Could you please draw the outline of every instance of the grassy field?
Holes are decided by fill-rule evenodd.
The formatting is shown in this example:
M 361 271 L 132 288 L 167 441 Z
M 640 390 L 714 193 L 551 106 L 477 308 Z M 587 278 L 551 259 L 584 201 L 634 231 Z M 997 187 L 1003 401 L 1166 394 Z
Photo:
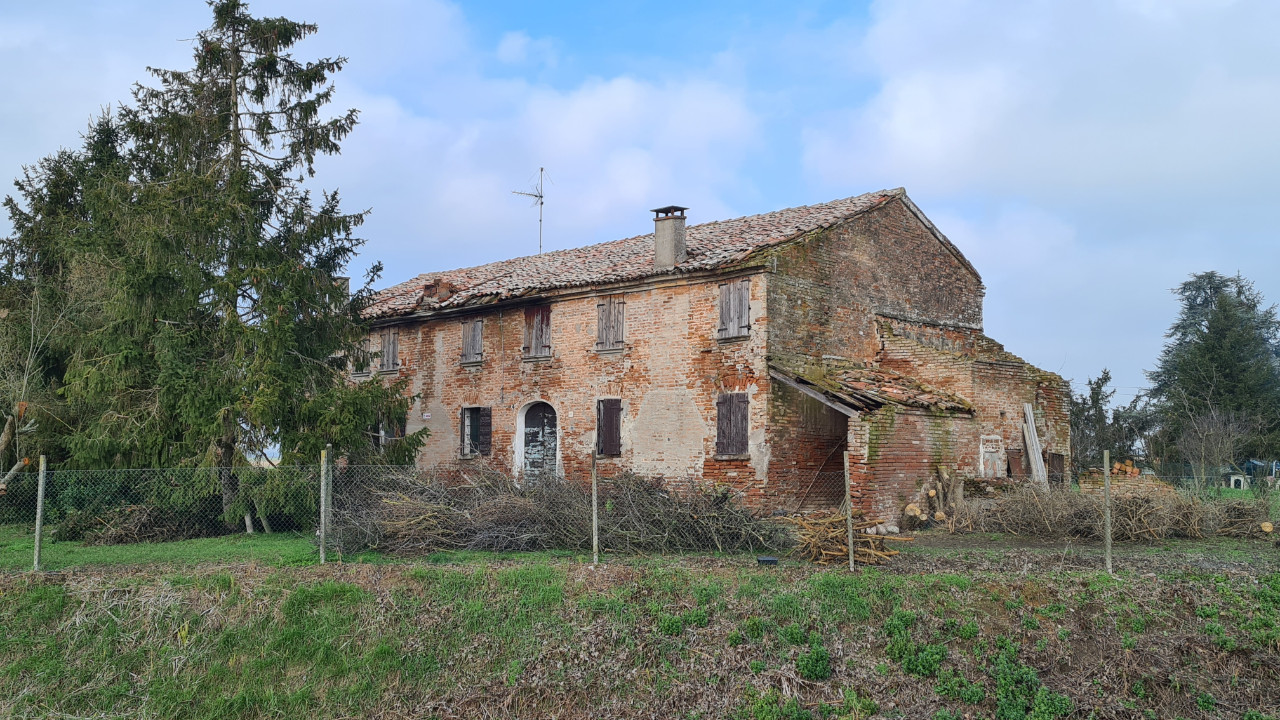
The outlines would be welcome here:
M 87 546 L 79 542 L 44 542 L 42 549 L 42 570 L 58 570 L 70 567 L 159 564 L 194 564 L 214 562 L 255 562 L 276 566 L 314 564 L 318 559 L 317 548 L 309 536 L 281 533 L 267 535 L 260 533 L 166 543 L 142 543 L 129 545 Z M 0 571 L 31 570 L 34 546 L 32 529 L 26 526 L 0 525 Z
M 419 562 L 363 562 L 316 566 L 308 537 L 260 536 L 109 548 L 54 542 L 47 557 L 78 568 L 43 574 L 0 572 L 0 717 L 264 718 L 287 717 L 731 718 L 738 720 L 883 717 L 952 719 L 1151 718 L 1276 718 L 1280 712 L 1280 577 L 1274 546 L 1257 541 L 1121 546 L 1118 578 L 1097 572 L 1096 547 L 1034 547 L 1000 536 L 926 537 L 890 567 L 853 574 L 787 562 L 769 569 L 746 557 L 614 558 L 598 567 L 557 555 L 438 554 Z M 22 543 L 30 537 L 0 534 L 2 567 L 23 567 Z

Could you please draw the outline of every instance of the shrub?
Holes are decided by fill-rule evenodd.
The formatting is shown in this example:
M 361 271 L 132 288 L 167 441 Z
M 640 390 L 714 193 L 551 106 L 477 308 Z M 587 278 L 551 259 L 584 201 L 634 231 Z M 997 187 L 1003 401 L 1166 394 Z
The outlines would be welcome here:
M 948 669 L 942 671 L 939 676 L 939 681 L 935 688 L 939 695 L 972 704 L 981 703 L 985 698 L 985 689 L 979 684 L 968 681 L 963 675 L 956 671 Z
M 670 636 L 678 636 L 684 631 L 684 621 L 678 616 L 668 614 L 664 614 L 659 617 L 658 624 L 658 629 L 662 634 Z
M 796 666 L 801 677 L 807 680 L 826 680 L 831 676 L 832 672 L 829 655 L 816 633 L 811 633 L 809 640 L 809 650 L 799 655 L 796 661 Z
M 804 631 L 799 624 L 794 622 L 778 630 L 780 637 L 789 644 L 798 645 L 805 642 L 806 636 Z

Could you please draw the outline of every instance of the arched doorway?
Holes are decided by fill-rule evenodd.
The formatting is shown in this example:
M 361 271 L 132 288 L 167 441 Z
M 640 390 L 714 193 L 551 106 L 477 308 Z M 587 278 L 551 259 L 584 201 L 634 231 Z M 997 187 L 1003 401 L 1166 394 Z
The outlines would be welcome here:
M 535 402 L 526 409 L 524 419 L 523 446 L 523 472 L 526 478 L 536 478 L 543 475 L 556 473 L 557 467 L 557 418 L 555 409 L 546 402 Z

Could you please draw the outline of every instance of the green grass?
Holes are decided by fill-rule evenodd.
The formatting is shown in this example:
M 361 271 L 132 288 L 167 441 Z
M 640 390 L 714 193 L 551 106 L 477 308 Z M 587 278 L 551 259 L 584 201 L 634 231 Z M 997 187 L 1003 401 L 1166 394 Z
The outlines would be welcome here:
M 1055 718 L 1113 699 L 1138 715 L 1189 707 L 1216 713 L 1266 693 L 1270 657 L 1280 652 L 1280 573 L 1190 575 L 1176 579 L 1053 570 L 981 571 L 965 574 L 824 570 L 794 563 L 758 568 L 751 558 L 621 557 L 587 568 L 580 553 L 436 553 L 414 561 L 369 556 L 319 569 L 310 537 L 262 534 L 149 545 L 94 547 L 59 542 L 47 545 L 46 567 L 101 566 L 102 572 L 51 575 L 4 572 L 29 568 L 31 539 L 24 528 L 0 527 L 0 717 L 307 718 L 356 717 L 393 707 L 423 716 L 472 716 L 477 689 L 508 704 L 509 717 L 552 717 L 570 705 L 585 716 L 618 717 L 867 718 L 876 704 L 894 703 L 901 717 Z M 1182 668 L 1176 676 L 1134 678 L 1114 671 L 1125 666 L 1125 647 L 1156 653 L 1190 645 L 1205 655 L 1202 666 Z M 1091 687 L 1063 683 L 1058 663 L 1099 669 Z M 798 699 L 771 694 L 781 673 L 805 680 Z M 699 698 L 696 713 L 678 715 L 672 698 Z M 1280 708 L 1266 706 L 1258 717 L 1275 716 Z M 875 695 L 864 685 L 873 669 Z
M 79 542 L 44 542 L 42 549 L 42 570 L 55 570 L 87 566 L 140 565 L 152 564 L 187 565 L 215 562 L 256 562 L 273 566 L 305 565 L 318 562 L 318 553 L 310 536 L 290 533 L 238 535 L 163 543 L 146 543 L 106 546 L 86 546 Z M 8 525 L 0 527 L 0 571 L 30 570 L 33 562 L 34 540 L 31 528 Z M 364 560 L 374 559 L 368 555 Z

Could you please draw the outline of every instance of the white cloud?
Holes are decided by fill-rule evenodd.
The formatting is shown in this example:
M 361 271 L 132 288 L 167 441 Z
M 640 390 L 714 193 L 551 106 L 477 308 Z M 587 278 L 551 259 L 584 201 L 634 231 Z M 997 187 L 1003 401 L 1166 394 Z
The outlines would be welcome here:
M 1273 41 L 1280 5 L 1267 2 L 972 2 L 946 3 L 910 0 L 876 4 L 864 49 L 880 89 L 868 104 L 835 112 L 807 128 L 806 164 L 830 182 L 891 173 L 928 192 L 986 192 L 1043 199 L 1081 201 L 1122 193 L 1131 198 L 1152 199 L 1195 187 L 1206 189 L 1240 186 L 1241 177 L 1271 193 L 1280 188 L 1280 134 L 1267 130 L 1280 124 L 1280 46 Z

